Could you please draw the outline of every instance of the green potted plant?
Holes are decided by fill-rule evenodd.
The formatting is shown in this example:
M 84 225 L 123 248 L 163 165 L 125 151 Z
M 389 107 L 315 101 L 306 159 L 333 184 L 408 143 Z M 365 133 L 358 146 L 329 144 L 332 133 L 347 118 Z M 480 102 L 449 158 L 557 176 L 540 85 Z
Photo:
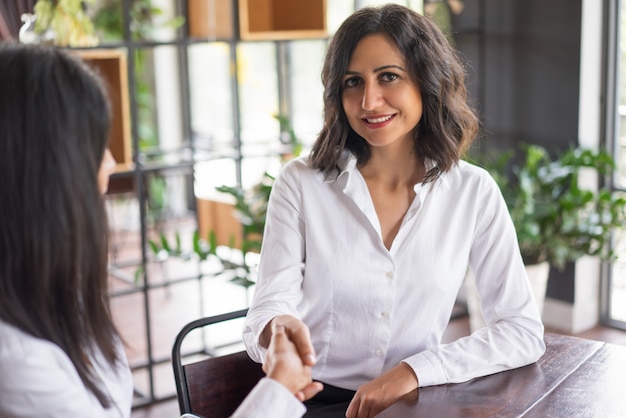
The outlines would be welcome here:
M 567 262 L 574 261 L 582 256 L 597 256 L 604 260 L 611 260 L 614 256 L 609 245 L 614 228 L 621 227 L 626 219 L 626 199 L 613 193 L 606 187 L 595 189 L 582 185 L 580 180 L 583 171 L 603 177 L 611 175 L 615 169 L 614 159 L 607 152 L 578 148 L 573 148 L 553 158 L 544 147 L 533 145 L 525 147 L 525 158 L 522 165 L 517 168 L 512 179 L 499 182 L 514 222 L 523 259 L 527 265 L 545 262 L 561 270 Z
M 523 148 L 521 164 L 513 169 L 512 175 L 508 176 L 504 170 L 512 159 L 514 152 L 508 151 L 477 163 L 490 171 L 501 189 L 515 226 L 521 253 L 534 289 L 538 304 L 541 311 L 550 266 L 560 269 L 583 256 L 598 256 L 602 261 L 615 258 L 610 245 L 613 229 L 623 226 L 626 219 L 626 199 L 611 192 L 607 187 L 585 187 L 581 181 L 584 175 L 595 178 L 610 176 L 616 168 L 613 158 L 606 152 L 580 148 L 572 148 L 553 157 L 544 146 L 528 145 Z M 482 321 L 474 319 L 473 304 L 477 304 L 473 295 L 472 280 L 468 280 L 468 307 L 470 311 L 470 321 L 476 323 L 471 328 L 476 328 Z M 537 269 L 539 277 L 535 277 Z

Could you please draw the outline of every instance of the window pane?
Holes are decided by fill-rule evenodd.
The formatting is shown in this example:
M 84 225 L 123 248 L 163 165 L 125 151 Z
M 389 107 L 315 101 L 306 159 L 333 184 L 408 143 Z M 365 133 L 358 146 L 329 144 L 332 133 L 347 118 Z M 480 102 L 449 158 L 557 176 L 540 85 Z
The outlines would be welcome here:
M 323 89 L 321 81 L 321 73 L 326 47 L 326 40 L 313 40 L 311 41 L 292 41 L 290 52 L 291 56 L 289 73 L 292 96 L 293 116 L 292 121 L 294 130 L 297 138 L 307 150 L 312 145 L 322 127 L 323 119 Z
M 620 28 L 614 36 L 619 36 L 617 43 L 615 77 L 617 89 L 615 108 L 615 158 L 617 165 L 617 172 L 614 179 L 614 185 L 617 190 L 626 190 L 626 2 L 621 2 L 619 13 Z M 604 303 L 609 304 L 603 308 L 612 324 L 626 327 L 626 230 L 614 231 L 614 239 L 613 248 L 618 258 L 611 266 L 608 281 L 608 297 Z
M 278 152 L 280 143 L 279 138 L 280 133 L 279 124 L 275 116 L 278 112 L 278 88 L 276 58 L 276 45 L 272 42 L 250 42 L 238 44 L 238 63 L 241 131 L 242 153 L 246 155 L 262 155 Z
M 232 101 L 230 73 L 230 46 L 226 43 L 207 43 L 189 46 L 189 62 L 191 121 L 191 127 L 196 139 L 196 145 L 199 149 L 206 150 L 218 155 L 232 153 L 233 136 L 232 119 Z

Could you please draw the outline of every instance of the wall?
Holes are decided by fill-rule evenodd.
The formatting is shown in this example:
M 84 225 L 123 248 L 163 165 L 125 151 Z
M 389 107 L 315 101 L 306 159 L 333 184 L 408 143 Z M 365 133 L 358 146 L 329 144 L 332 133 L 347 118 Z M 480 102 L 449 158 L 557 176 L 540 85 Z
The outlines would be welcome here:
M 602 0 L 467 0 L 461 13 L 453 17 L 454 42 L 468 64 L 470 92 L 481 114 L 484 125 L 484 134 L 478 145 L 484 149 L 507 149 L 519 143 L 539 143 L 553 150 L 560 150 L 579 143 L 592 147 L 600 144 L 602 43 Z M 589 259 L 568 266 L 563 272 L 551 271 L 543 320 L 550 326 L 576 331 L 593 325 L 597 321 L 599 266 Z
M 485 145 L 497 147 L 511 146 L 518 142 L 542 143 L 551 147 L 564 148 L 578 140 L 578 114 L 581 19 L 582 0 L 466 0 L 464 10 L 455 17 L 454 26 L 456 32 L 454 38 L 458 48 L 468 63 L 470 90 L 482 114 L 486 133 Z

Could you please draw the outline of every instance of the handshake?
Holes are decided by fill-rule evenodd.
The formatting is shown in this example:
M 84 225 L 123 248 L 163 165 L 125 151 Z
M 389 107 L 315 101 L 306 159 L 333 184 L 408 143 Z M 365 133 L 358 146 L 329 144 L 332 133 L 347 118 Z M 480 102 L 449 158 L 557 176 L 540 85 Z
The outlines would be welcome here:
M 272 321 L 272 335 L 266 356 L 263 365 L 263 370 L 268 377 L 280 383 L 296 396 L 301 402 L 310 399 L 323 389 L 323 385 L 319 382 L 313 382 L 311 373 L 315 360 L 313 355 L 305 356 L 304 361 L 299 353 L 294 343 L 287 334 L 283 325 L 279 325 Z

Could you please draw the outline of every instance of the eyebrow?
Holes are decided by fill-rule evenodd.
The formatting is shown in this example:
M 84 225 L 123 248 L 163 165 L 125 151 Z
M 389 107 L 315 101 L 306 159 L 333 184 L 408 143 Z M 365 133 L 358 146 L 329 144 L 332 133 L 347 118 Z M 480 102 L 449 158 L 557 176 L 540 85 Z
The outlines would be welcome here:
M 387 69 L 394 68 L 401 70 L 405 72 L 407 71 L 402 67 L 398 65 L 392 64 L 388 64 L 390 65 L 385 65 L 378 67 L 374 68 L 373 72 L 376 73 Z M 359 74 L 358 72 L 354 71 L 347 70 L 345 75 L 352 75 Z

